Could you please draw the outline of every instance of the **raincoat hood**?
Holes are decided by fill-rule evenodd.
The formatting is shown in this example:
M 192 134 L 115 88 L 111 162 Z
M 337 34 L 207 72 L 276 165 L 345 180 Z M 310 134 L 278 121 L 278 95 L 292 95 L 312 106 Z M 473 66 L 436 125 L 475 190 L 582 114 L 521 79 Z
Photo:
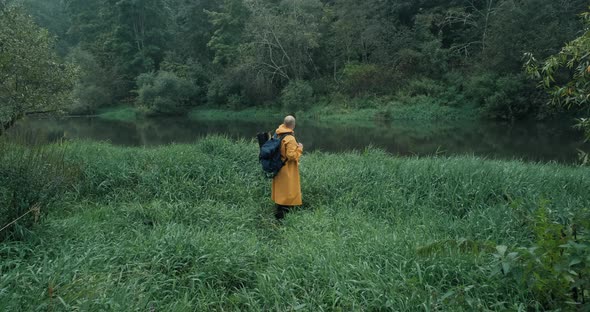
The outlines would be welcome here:
M 283 124 L 282 123 L 276 131 L 276 134 L 279 135 L 286 133 L 294 133 L 294 130 L 289 128 Z

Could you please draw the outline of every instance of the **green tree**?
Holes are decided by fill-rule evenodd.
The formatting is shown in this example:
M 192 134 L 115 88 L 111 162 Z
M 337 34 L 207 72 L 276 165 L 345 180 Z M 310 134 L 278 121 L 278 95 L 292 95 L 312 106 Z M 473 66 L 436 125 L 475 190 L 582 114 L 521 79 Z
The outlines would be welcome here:
M 48 30 L 52 35 L 56 36 L 56 46 L 59 56 L 65 56 L 68 52 L 69 44 L 67 33 L 71 23 L 69 15 L 67 13 L 65 3 L 63 0 L 22 0 L 23 7 L 27 8 L 27 12 L 31 14 L 38 25 Z
M 238 61 L 239 55 L 239 45 L 242 41 L 244 28 L 249 16 L 249 11 L 242 0 L 224 0 L 223 4 L 219 12 L 206 11 L 212 24 L 215 29 L 208 44 L 215 54 L 214 63 L 223 65 L 234 64 Z
M 112 72 L 111 89 L 115 98 L 120 99 L 130 96 L 130 92 L 134 87 L 136 78 L 139 74 L 150 71 L 158 70 L 167 49 L 170 36 L 168 32 L 168 24 L 170 20 L 170 13 L 169 6 L 162 0 L 66 0 L 66 9 L 72 21 L 68 32 L 69 40 L 73 46 L 78 46 L 94 55 L 98 63 L 105 71 Z
M 0 132 L 12 125 L 16 120 L 31 112 L 46 111 L 57 111 L 63 108 L 70 94 L 75 79 L 76 69 L 73 65 L 61 62 L 54 51 L 54 39 L 49 35 L 48 31 L 37 26 L 29 15 L 24 13 L 22 8 L 5 5 L 0 2 Z
M 261 1 L 251 1 L 247 2 L 251 15 L 247 27 L 246 33 L 249 34 L 242 48 L 245 53 L 245 61 L 259 73 L 265 75 L 271 81 L 287 81 L 307 78 L 316 69 L 313 57 L 314 51 L 319 48 L 321 36 L 319 30 L 323 9 L 320 0 L 285 0 L 275 5 Z
M 560 52 L 548 58 L 542 62 L 538 62 L 532 54 L 528 53 L 527 56 L 528 60 L 525 66 L 526 70 L 531 77 L 540 81 L 540 86 L 548 91 L 551 96 L 551 100 L 552 104 L 558 105 L 571 109 L 576 107 L 587 110 L 590 109 L 590 13 L 581 14 L 586 26 L 583 35 L 565 45 Z M 585 129 L 590 140 L 590 124 L 587 119 L 580 119 L 580 127 Z
M 587 6 L 587 1 L 572 0 L 568 1 L 553 1 L 539 0 L 519 1 L 509 0 L 500 3 L 494 13 L 494 17 L 489 26 L 489 32 L 487 36 L 487 49 L 483 54 L 482 65 L 488 69 L 496 72 L 509 73 L 516 73 L 521 71 L 523 61 L 521 56 L 528 51 L 541 58 L 545 58 L 558 52 L 564 43 L 575 38 L 582 27 L 578 19 L 573 17 L 585 10 Z
M 80 114 L 86 114 L 95 113 L 97 109 L 111 104 L 113 99 L 110 84 L 112 80 L 112 74 L 103 69 L 92 54 L 78 47 L 71 50 L 68 56 L 68 61 L 80 67 L 79 75 L 72 93 L 72 105 L 66 109 L 69 113 Z

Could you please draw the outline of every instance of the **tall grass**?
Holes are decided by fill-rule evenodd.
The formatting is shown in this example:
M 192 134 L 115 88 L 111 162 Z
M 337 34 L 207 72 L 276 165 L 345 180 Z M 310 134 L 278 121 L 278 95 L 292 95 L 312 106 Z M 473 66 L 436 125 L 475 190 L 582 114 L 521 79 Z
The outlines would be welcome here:
M 269 181 L 262 178 L 258 165 L 256 143 L 213 137 L 192 145 L 174 145 L 151 149 L 117 147 L 96 143 L 73 143 L 63 156 L 66 164 L 80 169 L 79 182 L 50 206 L 54 208 L 41 225 L 25 235 L 23 240 L 0 244 L 0 307 L 8 311 L 27 310 L 132 311 L 136 310 L 175 311 L 241 310 L 252 311 L 469 311 L 544 310 L 542 303 L 525 288 L 495 273 L 493 251 L 498 244 L 513 247 L 530 245 L 534 236 L 535 213 L 543 204 L 555 222 L 565 222 L 570 214 L 590 205 L 590 169 L 584 168 L 485 160 L 469 157 L 437 158 L 394 158 L 376 149 L 344 154 L 312 153 L 302 158 L 301 171 L 305 206 L 289 215 L 281 226 L 273 220 Z
M 67 149 L 63 144 L 45 145 L 31 144 L 35 140 L 22 136 L 12 137 L 10 141 L 0 137 L 0 228 L 4 228 L 8 224 L 21 216 L 34 207 L 44 210 L 49 203 L 75 181 L 77 173 L 73 167 L 65 165 L 64 158 Z M 39 217 L 39 211 L 0 232 L 0 241 L 10 236 L 21 237 L 33 220 Z

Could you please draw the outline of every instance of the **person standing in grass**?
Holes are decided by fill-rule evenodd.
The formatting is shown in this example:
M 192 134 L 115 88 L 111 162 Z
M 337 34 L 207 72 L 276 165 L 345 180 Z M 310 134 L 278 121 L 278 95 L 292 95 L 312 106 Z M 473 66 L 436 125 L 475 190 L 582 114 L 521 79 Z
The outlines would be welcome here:
M 275 133 L 279 136 L 285 135 L 281 143 L 281 158 L 285 164 L 273 180 L 272 185 L 272 199 L 276 204 L 276 210 L 275 217 L 279 220 L 283 219 L 286 213 L 293 207 L 302 205 L 302 196 L 300 183 L 299 166 L 299 161 L 303 151 L 303 145 L 297 141 L 294 135 L 294 131 L 296 123 L 296 119 L 292 116 L 286 116 L 283 124 L 279 126 Z

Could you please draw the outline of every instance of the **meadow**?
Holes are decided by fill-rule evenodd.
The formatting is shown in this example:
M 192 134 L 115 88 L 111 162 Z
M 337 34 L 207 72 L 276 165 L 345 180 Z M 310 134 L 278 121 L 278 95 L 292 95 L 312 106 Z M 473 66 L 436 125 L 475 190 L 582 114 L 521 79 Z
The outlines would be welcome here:
M 281 225 L 274 220 L 269 181 L 262 176 L 257 160 L 258 145 L 249 141 L 234 141 L 220 137 L 211 137 L 190 145 L 175 145 L 153 148 L 116 147 L 105 143 L 69 142 L 52 146 L 53 152 L 31 152 L 29 148 L 5 144 L 0 155 L 0 202 L 3 215 L 16 208 L 19 213 L 40 202 L 42 214 L 36 223 L 32 216 L 10 228 L 0 242 L 0 311 L 465 311 L 490 311 L 579 310 L 588 294 L 582 282 L 579 303 L 570 297 L 572 285 L 549 269 L 530 260 L 521 247 L 552 251 L 550 243 L 565 245 L 569 228 L 584 216 L 590 206 L 590 169 L 563 165 L 488 160 L 472 157 L 397 158 L 375 149 L 338 154 L 316 152 L 305 155 L 300 165 L 305 206 L 289 214 Z M 572 270 L 586 273 L 589 261 L 582 257 Z M 45 165 L 31 168 L 25 158 L 36 159 Z M 566 250 L 552 256 L 554 262 L 572 253 Z M 587 232 L 578 226 L 576 239 L 581 240 Z M 545 261 L 541 254 L 538 263 Z

